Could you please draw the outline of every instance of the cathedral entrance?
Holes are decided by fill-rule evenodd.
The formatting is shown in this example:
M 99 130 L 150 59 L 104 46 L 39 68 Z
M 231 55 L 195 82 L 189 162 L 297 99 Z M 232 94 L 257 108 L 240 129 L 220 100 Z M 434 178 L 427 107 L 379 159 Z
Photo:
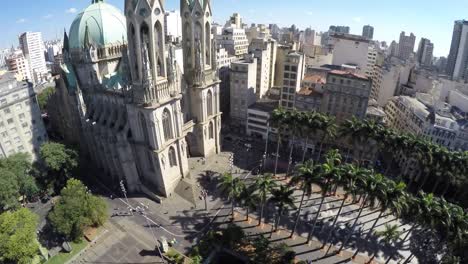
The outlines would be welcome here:
M 196 152 L 195 151 L 197 145 L 196 144 L 196 137 L 194 133 L 190 132 L 188 132 L 185 138 L 187 143 L 187 151 L 186 151 L 188 159 L 189 158 L 198 156 Z

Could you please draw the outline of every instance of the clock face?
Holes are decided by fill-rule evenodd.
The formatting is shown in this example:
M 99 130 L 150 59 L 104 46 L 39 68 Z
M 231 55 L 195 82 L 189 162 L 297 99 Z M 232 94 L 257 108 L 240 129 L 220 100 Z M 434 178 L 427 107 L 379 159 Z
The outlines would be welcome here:
M 154 11 L 155 16 L 156 15 L 159 15 L 161 12 L 162 11 L 158 8 L 157 7 Z

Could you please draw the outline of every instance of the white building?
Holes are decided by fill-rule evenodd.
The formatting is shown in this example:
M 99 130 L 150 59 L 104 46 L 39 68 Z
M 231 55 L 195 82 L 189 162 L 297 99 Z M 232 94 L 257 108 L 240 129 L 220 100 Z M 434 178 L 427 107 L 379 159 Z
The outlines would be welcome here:
M 165 33 L 166 37 L 171 38 L 175 41 L 177 40 L 180 41 L 182 37 L 182 25 L 180 13 L 177 9 L 172 11 L 167 11 L 165 14 Z
M 31 76 L 35 79 L 33 81 L 36 83 L 40 82 L 43 78 L 48 72 L 45 59 L 44 51 L 44 47 L 41 32 L 25 32 L 19 36 L 20 46 L 23 52 L 24 56 L 28 59 L 31 72 Z
M 421 136 L 433 142 L 454 150 L 468 150 L 468 120 L 457 113 L 457 111 L 447 104 L 438 104 L 432 105 L 421 97 L 416 98 L 405 96 L 398 96 L 389 101 L 385 108 L 386 118 L 386 122 L 391 128 Z
M 255 103 L 256 99 L 257 64 L 257 59 L 250 54 L 247 54 L 242 60 L 231 63 L 230 78 L 230 115 L 231 119 L 236 121 L 238 125 L 245 126 L 247 119 L 247 111 L 248 107 Z
M 33 82 L 29 62 L 24 56 L 22 51 L 20 50 L 16 50 L 12 52 L 6 57 L 6 65 L 9 71 L 13 72 L 15 73 L 18 80 L 27 80 L 31 82 Z
M 249 53 L 254 55 L 255 58 L 257 58 L 257 73 L 256 90 L 257 98 L 260 99 L 264 97 L 272 86 L 272 82 L 271 78 L 274 77 L 274 62 L 272 56 L 276 54 L 276 41 L 271 39 L 269 40 L 261 38 L 256 38 L 251 41 L 249 48 Z
M 41 112 L 36 101 L 36 96 L 30 83 L 23 81 L 18 82 L 12 73 L 8 73 L 0 76 L 0 159 L 16 153 L 28 153 L 32 155 L 33 159 L 37 159 L 40 145 L 47 140 L 47 134 L 41 116 Z
M 368 62 L 369 44 L 369 40 L 361 36 L 346 34 L 335 33 L 331 35 L 333 43 L 333 54 L 332 65 L 352 65 L 356 66 L 359 73 L 362 74 L 366 74 Z
M 258 38 L 267 39 L 271 38 L 270 30 L 263 24 L 257 24 L 259 25 L 252 24 L 250 28 L 246 28 L 245 31 L 247 39 L 249 39 L 248 40 L 250 44 L 252 40 Z
M 4 50 L 0 50 L 0 69 L 6 66 L 6 59 L 9 55 L 11 52 L 11 50 L 9 49 L 2 49 Z
M 268 124 L 271 112 L 278 107 L 278 102 L 274 101 L 260 100 L 248 108 L 247 121 L 246 130 L 246 134 L 251 137 L 257 138 L 261 138 L 265 140 L 268 135 L 269 139 L 273 133 L 276 133 L 275 129 L 271 128 Z
M 450 76 L 453 80 L 462 80 L 467 81 L 468 79 L 467 69 L 468 57 L 468 21 L 462 20 L 454 21 L 454 25 L 452 38 L 450 52 L 447 61 L 446 70 L 446 74 Z
M 241 28 L 230 27 L 222 29 L 222 35 L 216 35 L 216 42 L 226 49 L 230 53 L 228 54 L 232 55 L 242 59 L 243 55 L 248 53 L 248 49 L 249 43 L 245 33 L 245 30 Z

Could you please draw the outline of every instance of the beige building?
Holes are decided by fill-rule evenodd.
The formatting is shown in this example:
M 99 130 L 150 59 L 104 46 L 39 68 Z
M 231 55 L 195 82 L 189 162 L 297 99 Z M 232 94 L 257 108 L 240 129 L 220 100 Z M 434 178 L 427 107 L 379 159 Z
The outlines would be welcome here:
M 38 83 L 43 80 L 43 78 L 47 76 L 48 72 L 46 64 L 45 56 L 44 51 L 44 45 L 41 32 L 25 32 L 19 36 L 19 42 L 25 58 L 29 61 L 29 66 L 31 71 L 31 75 L 34 80 L 31 80 L 35 83 Z
M 24 56 L 21 50 L 15 50 L 5 58 L 6 63 L 8 70 L 15 73 L 18 80 L 28 80 L 32 82 L 33 81 L 29 64 L 29 62 Z
M 344 71 L 334 70 L 328 73 L 326 84 L 324 88 L 324 94 L 322 108 L 322 112 L 336 116 L 338 122 L 348 119 L 354 116 L 361 119 L 365 117 L 370 94 L 372 81 L 367 77 L 357 74 Z
M 268 27 L 265 26 L 267 25 L 261 24 L 257 24 L 259 25 L 252 24 L 251 27 L 245 29 L 246 35 L 249 43 L 251 43 L 253 39 L 259 38 L 264 39 L 270 39 L 271 37 L 270 31 Z
M 46 141 L 48 137 L 43 123 L 40 110 L 36 100 L 36 96 L 30 83 L 23 81 L 17 81 L 16 77 L 10 72 L 0 76 L 0 159 L 16 153 L 27 153 L 31 154 L 33 159 L 37 159 L 39 152 L 40 145 Z
M 333 51 L 332 50 L 333 55 L 332 64 L 341 66 L 342 65 L 351 65 L 357 68 L 358 73 L 362 74 L 366 74 L 368 62 L 368 58 L 370 41 L 364 37 L 355 35 L 340 33 L 334 33 L 330 35 L 332 41 Z
M 304 77 L 305 71 L 305 62 L 304 55 L 295 51 L 291 52 L 285 56 L 282 69 L 277 74 L 281 75 L 283 82 L 282 84 L 280 105 L 286 109 L 290 109 L 294 108 L 295 98 L 296 94 L 301 88 L 301 83 Z
M 257 59 L 251 54 L 247 54 L 242 60 L 231 63 L 230 78 L 230 114 L 231 120 L 243 127 L 245 126 L 247 119 L 247 113 L 248 107 L 255 103 L 256 99 L 257 63 Z
M 296 95 L 295 102 L 295 108 L 301 111 L 321 111 L 323 101 L 323 97 L 324 87 L 326 83 L 326 78 L 320 75 L 312 75 L 306 76 L 302 82 L 302 87 Z

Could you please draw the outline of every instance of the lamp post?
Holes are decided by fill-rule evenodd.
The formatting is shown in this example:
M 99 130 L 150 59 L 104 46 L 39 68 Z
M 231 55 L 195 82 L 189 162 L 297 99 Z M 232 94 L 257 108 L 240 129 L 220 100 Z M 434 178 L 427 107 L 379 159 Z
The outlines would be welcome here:
M 123 184 L 123 180 L 121 180 L 119 184 L 120 184 L 121 190 L 124 195 L 127 204 L 130 209 L 131 214 L 133 217 L 133 209 L 130 204 L 127 197 L 127 194 L 124 183 Z
M 205 206 L 205 211 L 206 211 L 208 210 L 207 205 L 207 191 L 204 189 L 202 189 L 201 192 L 201 194 L 204 200 Z

